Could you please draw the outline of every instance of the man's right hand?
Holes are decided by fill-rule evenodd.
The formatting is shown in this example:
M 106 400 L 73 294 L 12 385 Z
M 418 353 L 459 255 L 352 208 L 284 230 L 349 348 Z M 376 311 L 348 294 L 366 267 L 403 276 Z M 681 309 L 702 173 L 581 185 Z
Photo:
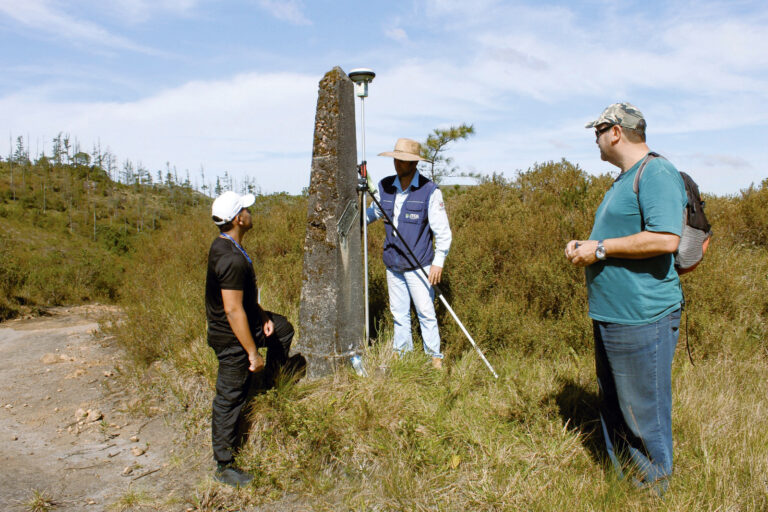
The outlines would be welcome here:
M 253 352 L 248 354 L 249 362 L 249 371 L 254 372 L 258 372 L 264 369 L 265 363 L 263 358 L 258 351 L 254 350 Z

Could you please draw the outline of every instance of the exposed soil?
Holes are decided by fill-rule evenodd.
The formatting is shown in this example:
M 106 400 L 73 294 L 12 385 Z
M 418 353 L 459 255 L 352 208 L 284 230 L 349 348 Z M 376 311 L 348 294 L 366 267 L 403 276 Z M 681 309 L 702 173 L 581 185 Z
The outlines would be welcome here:
M 27 510 L 36 493 L 43 493 L 54 500 L 53 510 L 118 510 L 141 497 L 170 510 L 192 510 L 188 496 L 194 496 L 194 485 L 204 479 L 210 468 L 194 464 L 181 464 L 182 456 L 178 441 L 182 429 L 174 428 L 172 418 L 158 407 L 143 402 L 132 389 L 126 389 L 128 380 L 119 377 L 120 353 L 114 339 L 99 332 L 97 318 L 115 311 L 109 306 L 96 306 L 50 309 L 47 316 L 14 320 L 0 324 L 0 510 Z

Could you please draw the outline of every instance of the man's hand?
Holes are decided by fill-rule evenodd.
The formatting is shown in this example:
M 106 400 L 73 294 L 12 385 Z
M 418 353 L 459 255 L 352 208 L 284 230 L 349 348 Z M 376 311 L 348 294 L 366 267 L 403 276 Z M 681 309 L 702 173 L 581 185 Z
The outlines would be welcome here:
M 257 350 L 254 349 L 253 351 L 248 353 L 249 365 L 249 371 L 253 372 L 257 372 L 263 370 L 265 366 L 264 360 Z
M 263 330 L 265 337 L 267 337 L 271 336 L 274 331 L 274 324 L 271 320 L 267 318 L 264 322 L 263 325 Z
M 565 251 L 565 255 L 571 263 L 577 266 L 584 267 L 592 264 L 598 260 L 595 254 L 598 242 L 594 240 L 579 241 L 575 240 L 571 240 L 566 246 Z
M 431 265 L 428 278 L 430 285 L 435 285 L 441 282 L 442 271 L 442 267 Z

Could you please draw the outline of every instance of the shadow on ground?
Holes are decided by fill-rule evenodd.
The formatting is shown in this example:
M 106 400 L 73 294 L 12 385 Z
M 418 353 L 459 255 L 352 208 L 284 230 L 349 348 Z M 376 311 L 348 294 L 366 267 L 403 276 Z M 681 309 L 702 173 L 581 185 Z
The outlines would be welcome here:
M 560 389 L 550 397 L 554 400 L 557 405 L 559 414 L 563 423 L 571 432 L 578 433 L 582 444 L 588 452 L 593 461 L 604 465 L 605 459 L 604 443 L 600 433 L 599 408 L 599 395 L 571 379 L 562 379 Z

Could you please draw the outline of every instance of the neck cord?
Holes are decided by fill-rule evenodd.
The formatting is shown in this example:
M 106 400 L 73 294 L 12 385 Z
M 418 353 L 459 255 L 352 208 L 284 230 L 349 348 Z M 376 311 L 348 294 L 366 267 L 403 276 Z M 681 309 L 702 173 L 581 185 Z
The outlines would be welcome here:
M 230 240 L 237 248 L 241 252 L 248 262 L 248 263 L 252 265 L 252 261 L 251 259 L 243 247 L 232 237 L 226 233 L 221 233 L 221 236 L 225 238 Z

